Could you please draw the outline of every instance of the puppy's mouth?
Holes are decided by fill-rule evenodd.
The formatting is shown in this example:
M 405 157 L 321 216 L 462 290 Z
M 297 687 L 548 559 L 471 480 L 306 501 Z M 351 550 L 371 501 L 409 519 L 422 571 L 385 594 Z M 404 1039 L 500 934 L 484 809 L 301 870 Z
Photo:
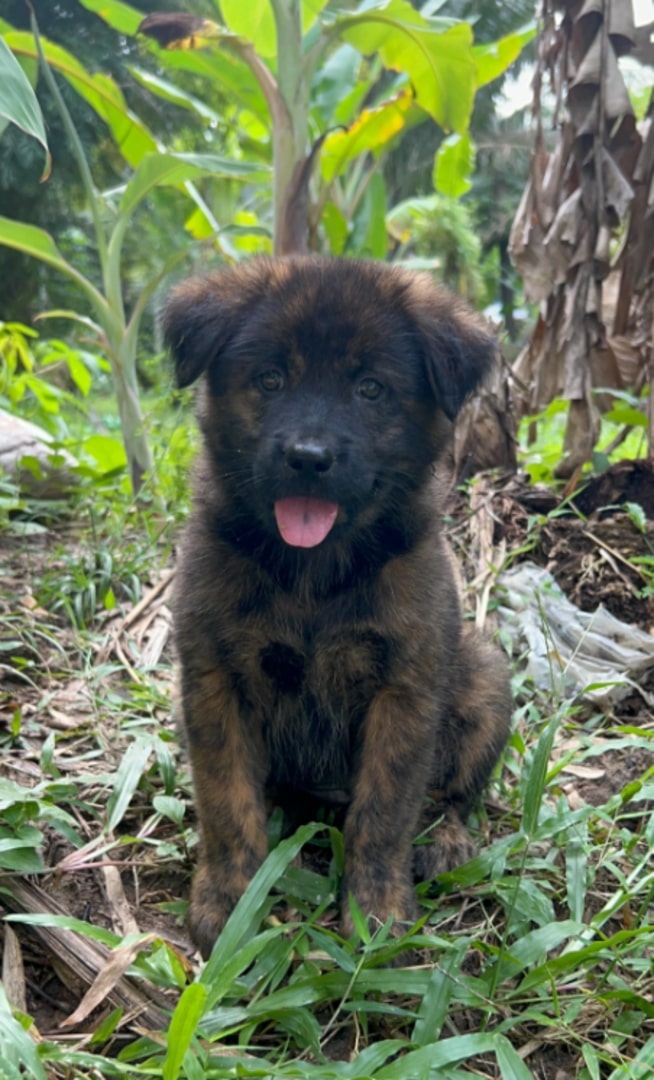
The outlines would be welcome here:
M 288 545 L 303 548 L 313 548 L 320 544 L 330 532 L 335 522 L 339 509 L 338 504 L 324 500 L 302 496 L 285 498 L 277 501 L 274 505 L 275 518 L 281 537 Z

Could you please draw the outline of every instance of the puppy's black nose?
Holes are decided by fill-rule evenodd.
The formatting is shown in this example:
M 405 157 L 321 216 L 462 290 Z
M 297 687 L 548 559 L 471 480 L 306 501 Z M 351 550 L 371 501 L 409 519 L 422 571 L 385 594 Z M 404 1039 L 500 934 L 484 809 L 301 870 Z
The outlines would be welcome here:
M 307 474 L 328 472 L 334 462 L 334 457 L 330 448 L 318 441 L 307 439 L 297 441 L 285 449 L 285 455 L 286 461 L 290 468 L 298 472 L 303 472 Z

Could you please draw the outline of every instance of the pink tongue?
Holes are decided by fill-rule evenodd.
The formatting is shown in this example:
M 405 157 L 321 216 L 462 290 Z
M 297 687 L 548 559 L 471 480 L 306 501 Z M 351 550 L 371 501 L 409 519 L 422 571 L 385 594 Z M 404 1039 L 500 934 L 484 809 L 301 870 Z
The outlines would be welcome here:
M 280 500 L 275 503 L 274 510 L 278 529 L 284 541 L 289 545 L 305 548 L 311 548 L 321 543 L 329 533 L 335 521 L 338 511 L 338 505 L 331 502 L 305 497 L 295 497 Z

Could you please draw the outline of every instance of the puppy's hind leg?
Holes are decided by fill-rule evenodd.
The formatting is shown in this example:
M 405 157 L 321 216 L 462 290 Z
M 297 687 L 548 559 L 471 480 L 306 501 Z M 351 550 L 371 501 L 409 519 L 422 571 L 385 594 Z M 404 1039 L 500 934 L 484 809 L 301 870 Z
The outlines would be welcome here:
M 507 666 L 501 652 L 470 627 L 463 630 L 456 668 L 456 683 L 453 688 L 449 712 L 441 719 L 428 802 L 422 816 L 422 837 L 430 841 L 415 846 L 414 868 L 417 879 L 425 880 L 451 869 L 474 856 L 475 846 L 465 826 L 467 815 L 479 798 L 506 743 L 510 727 L 511 704 Z

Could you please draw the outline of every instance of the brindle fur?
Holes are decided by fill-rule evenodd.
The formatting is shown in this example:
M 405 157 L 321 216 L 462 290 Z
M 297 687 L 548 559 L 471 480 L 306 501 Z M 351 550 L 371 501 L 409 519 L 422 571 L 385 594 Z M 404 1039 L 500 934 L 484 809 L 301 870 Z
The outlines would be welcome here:
M 273 789 L 341 795 L 346 801 L 342 928 L 351 930 L 348 893 L 372 919 L 412 920 L 416 913 L 413 878 L 432 876 L 471 856 L 473 848 L 463 822 L 495 766 L 506 739 L 510 704 L 503 657 L 471 629 L 463 629 L 450 557 L 442 539 L 437 485 L 432 466 L 445 447 L 457 410 L 489 370 L 495 345 L 476 316 L 427 277 L 373 263 L 294 257 L 258 260 L 177 286 L 166 307 L 165 326 L 181 387 L 204 373 L 197 408 L 205 445 L 197 469 L 194 506 L 180 556 L 174 605 L 177 647 L 181 664 L 183 711 L 201 833 L 201 854 L 191 893 L 190 934 L 205 957 L 267 850 L 266 794 Z M 290 547 L 279 536 L 272 513 L 275 499 L 300 494 L 326 498 L 340 505 L 336 526 L 319 546 L 308 549 Z M 329 467 L 289 467 L 289 450 L 300 442 L 328 448 Z M 284 389 L 269 392 L 256 380 L 271 369 L 284 374 Z M 363 397 L 359 389 L 365 377 L 375 377 L 385 388 L 376 401 Z M 431 825 L 431 844 L 413 847 L 414 836 Z

